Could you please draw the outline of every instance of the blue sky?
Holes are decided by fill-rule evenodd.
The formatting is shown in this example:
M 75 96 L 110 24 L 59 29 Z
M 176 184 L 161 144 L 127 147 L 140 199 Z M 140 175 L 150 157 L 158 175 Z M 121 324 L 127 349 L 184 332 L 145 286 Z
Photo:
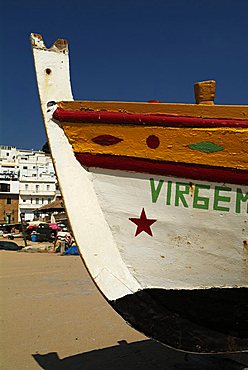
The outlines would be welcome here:
M 29 37 L 31 32 L 42 34 L 47 46 L 50 47 L 57 38 L 64 38 L 69 41 L 72 89 L 75 99 L 88 100 L 105 100 L 144 101 L 155 99 L 166 102 L 194 103 L 193 82 L 209 79 L 217 80 L 216 104 L 248 104 L 248 0 L 81 0 L 5 0 L 1 0 L 1 51 L 0 64 L 1 70 L 0 101 L 0 145 L 11 145 L 23 149 L 41 149 L 46 140 L 39 104 Z

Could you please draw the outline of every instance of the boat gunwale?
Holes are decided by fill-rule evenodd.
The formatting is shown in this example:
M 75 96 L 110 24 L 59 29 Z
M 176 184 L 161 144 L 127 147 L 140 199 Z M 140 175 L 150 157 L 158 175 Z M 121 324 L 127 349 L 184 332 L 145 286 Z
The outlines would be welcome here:
M 171 103 L 137 102 L 109 101 L 98 101 L 76 100 L 74 101 L 56 101 L 57 107 L 68 111 L 69 110 L 91 112 L 113 112 L 118 113 L 141 114 L 164 114 L 176 117 L 181 116 L 196 118 L 210 118 L 221 119 L 248 120 L 248 105 L 218 105 L 196 104 Z
M 248 120 L 236 119 L 210 118 L 183 116 L 178 116 L 160 113 L 155 114 L 151 113 L 132 113 L 124 112 L 102 111 L 94 111 L 68 110 L 58 107 L 53 114 L 53 118 L 58 121 L 70 124 L 87 123 L 97 124 L 98 123 L 122 125 L 132 125 L 157 126 L 187 128 L 240 128 L 248 128 Z

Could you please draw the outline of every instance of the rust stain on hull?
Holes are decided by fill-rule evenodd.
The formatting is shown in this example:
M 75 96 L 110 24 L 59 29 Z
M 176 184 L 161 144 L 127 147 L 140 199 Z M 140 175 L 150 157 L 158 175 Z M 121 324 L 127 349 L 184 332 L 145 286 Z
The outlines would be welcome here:
M 248 252 L 248 244 L 247 240 L 244 240 L 243 243 L 243 247 L 246 252 Z

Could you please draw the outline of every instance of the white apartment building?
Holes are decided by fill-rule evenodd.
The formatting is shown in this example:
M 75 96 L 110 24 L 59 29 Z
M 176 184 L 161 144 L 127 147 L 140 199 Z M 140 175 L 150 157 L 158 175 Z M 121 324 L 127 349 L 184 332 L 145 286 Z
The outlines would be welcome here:
M 17 160 L 17 155 L 18 151 L 15 147 L 7 146 L 0 146 L 0 176 L 1 180 L 8 180 L 6 181 L 15 180 L 19 180 L 19 168 Z
M 6 177 L 6 180 L 12 181 L 12 176 L 18 177 L 19 193 L 19 221 L 21 212 L 26 220 L 32 221 L 34 217 L 34 211 L 44 205 L 52 202 L 59 193 L 56 177 L 52 162 L 51 156 L 41 151 L 27 150 L 17 149 L 14 147 L 0 146 L 0 176 Z

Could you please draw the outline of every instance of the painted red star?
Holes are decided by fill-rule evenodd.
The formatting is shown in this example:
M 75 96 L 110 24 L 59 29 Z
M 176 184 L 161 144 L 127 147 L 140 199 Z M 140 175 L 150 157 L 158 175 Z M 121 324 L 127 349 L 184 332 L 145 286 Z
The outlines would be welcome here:
M 157 221 L 156 219 L 148 219 L 145 212 L 144 208 L 143 208 L 139 218 L 130 218 L 128 219 L 137 225 L 135 236 L 135 237 L 138 235 L 143 231 L 147 233 L 148 235 L 153 236 L 151 228 L 151 225 Z

